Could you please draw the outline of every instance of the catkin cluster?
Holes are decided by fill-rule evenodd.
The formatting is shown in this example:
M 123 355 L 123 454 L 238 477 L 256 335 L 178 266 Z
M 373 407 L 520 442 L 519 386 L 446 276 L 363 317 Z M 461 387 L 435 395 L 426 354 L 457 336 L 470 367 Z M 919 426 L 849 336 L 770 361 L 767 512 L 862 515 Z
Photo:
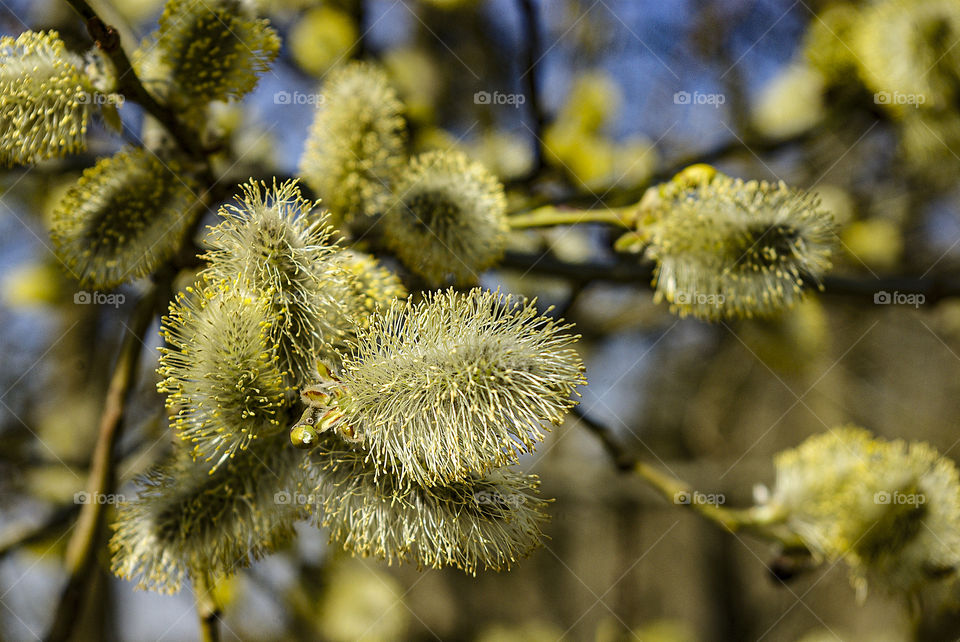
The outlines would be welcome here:
M 482 568 L 506 569 L 539 544 L 544 502 L 536 498 L 537 480 L 506 468 L 544 438 L 545 424 L 561 422 L 579 385 L 584 383 L 582 362 L 572 346 L 578 337 L 569 334 L 567 325 L 539 314 L 533 304 L 476 288 L 468 292 L 447 291 L 428 294 L 418 303 L 396 301 L 360 331 L 338 375 L 327 373 L 301 393 L 308 408 L 290 433 L 297 446 L 312 449 L 310 461 L 318 481 L 315 494 L 319 521 L 330 528 L 332 537 L 353 553 L 435 567 L 452 565 L 472 573 Z
M 138 499 L 121 509 L 113 541 L 115 571 L 125 577 L 139 577 L 140 585 L 167 591 L 177 590 L 185 576 L 212 578 L 230 573 L 290 538 L 294 521 L 304 517 L 305 503 L 296 499 L 315 490 L 305 482 L 317 479 L 286 435 L 297 390 L 329 371 L 325 363 L 339 363 L 338 348 L 358 331 L 359 321 L 393 298 L 406 294 L 395 278 L 370 257 L 341 249 L 330 235 L 326 212 L 301 197 L 295 181 L 271 186 L 251 182 L 241 186 L 235 202 L 219 209 L 220 222 L 206 236 L 205 266 L 196 283 L 177 296 L 161 326 L 166 345 L 161 351 L 159 390 L 166 394 L 178 440 L 171 458 L 147 476 Z
M 300 167 L 302 177 L 332 211 L 335 226 L 365 238 L 371 232 L 412 271 L 434 287 L 450 283 L 465 285 L 476 283 L 479 273 L 495 264 L 505 251 L 507 227 L 504 187 L 485 167 L 466 158 L 461 152 L 452 150 L 430 152 L 408 159 L 405 148 L 403 107 L 383 70 L 365 63 L 352 63 L 331 73 L 324 86 Z

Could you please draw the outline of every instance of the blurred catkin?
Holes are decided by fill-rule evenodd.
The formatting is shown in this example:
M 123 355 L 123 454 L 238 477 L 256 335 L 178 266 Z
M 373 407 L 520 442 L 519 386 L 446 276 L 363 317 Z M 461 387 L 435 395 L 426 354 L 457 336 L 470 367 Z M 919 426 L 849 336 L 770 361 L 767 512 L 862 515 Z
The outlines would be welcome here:
M 808 439 L 796 448 L 780 453 L 775 460 L 778 479 L 767 508 L 772 518 L 782 520 L 792 528 L 815 555 L 832 561 L 842 559 L 850 565 L 852 581 L 863 596 L 869 580 L 887 591 L 912 593 L 930 582 L 953 580 L 960 565 L 960 478 L 955 464 L 925 443 L 881 440 L 860 428 L 846 425 Z
M 830 256 L 837 239 L 831 214 L 820 209 L 817 197 L 779 183 L 734 179 L 702 166 L 695 166 L 649 194 L 641 204 L 639 231 L 647 236 L 646 256 L 656 262 L 655 276 L 656 298 L 667 301 L 680 316 L 692 315 L 705 320 L 774 315 L 798 302 L 811 281 L 816 282 L 830 266 Z
M 506 202 L 502 184 L 479 163 L 471 162 L 461 152 L 434 151 L 413 158 L 396 182 L 394 196 L 384 218 L 385 237 L 389 248 L 413 271 L 435 286 L 444 285 L 451 279 L 458 284 L 476 284 L 479 273 L 491 266 L 502 256 L 506 245 L 508 226 L 505 214 Z
M 211 101 L 242 97 L 253 89 L 260 75 L 266 71 L 279 52 L 280 39 L 265 19 L 256 18 L 253 3 L 245 0 L 168 0 L 160 19 L 159 28 L 143 44 L 134 56 L 141 73 L 182 108 L 201 106 Z
M 161 158 L 145 148 L 132 148 L 100 160 L 94 167 L 86 169 L 75 185 L 69 189 L 53 214 L 51 237 L 61 260 L 85 286 L 109 288 L 131 279 L 149 274 L 176 251 L 197 214 L 199 186 L 184 168 L 184 163 L 175 158 Z
M 356 218 L 375 215 L 383 211 L 390 181 L 403 162 L 405 128 L 401 104 L 382 69 L 366 63 L 353 62 L 330 73 L 317 102 L 317 111 L 300 164 L 300 174 L 308 185 L 331 211 L 333 224 L 341 228 Z

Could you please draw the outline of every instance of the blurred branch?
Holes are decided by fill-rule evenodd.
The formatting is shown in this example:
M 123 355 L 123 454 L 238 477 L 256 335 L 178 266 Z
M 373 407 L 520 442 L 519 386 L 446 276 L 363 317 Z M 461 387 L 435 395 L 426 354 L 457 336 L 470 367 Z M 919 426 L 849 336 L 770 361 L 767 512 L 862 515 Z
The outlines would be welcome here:
M 357 32 L 359 35 L 355 43 L 354 56 L 359 59 L 364 58 L 368 52 L 368 48 L 366 40 L 367 30 L 365 27 L 366 17 L 366 9 L 365 0 L 354 0 L 351 7 L 352 18 L 356 26 Z
M 540 26 L 536 9 L 533 0 L 517 0 L 523 19 L 523 27 L 524 65 L 526 69 L 521 78 L 525 83 L 530 112 L 533 118 L 534 150 L 534 165 L 530 172 L 530 178 L 537 176 L 544 169 L 544 155 L 543 151 L 544 129 L 546 118 L 541 102 L 539 90 L 539 74 L 538 65 L 543 54 L 541 53 Z
M 663 166 L 643 185 L 619 188 L 615 186 L 605 190 L 599 195 L 592 192 L 585 193 L 577 191 L 540 201 L 540 205 L 561 205 L 576 207 L 602 208 L 607 203 L 618 204 L 635 203 L 642 197 L 648 186 L 667 181 L 683 169 L 697 163 L 714 164 L 740 154 L 746 154 L 754 158 L 786 150 L 809 141 L 815 136 L 815 129 L 791 137 L 774 139 L 766 138 L 741 138 L 735 137 L 725 141 L 712 148 L 680 157 Z M 527 187 L 532 178 L 525 177 L 509 183 L 510 187 Z
M 626 215 L 631 208 L 609 209 L 611 208 L 581 210 L 577 209 L 564 210 L 554 206 L 545 206 L 530 211 L 508 217 L 510 227 L 514 229 L 568 225 L 593 222 L 604 223 L 629 228 Z
M 203 151 L 199 143 L 199 138 L 185 125 L 177 117 L 173 110 L 159 103 L 146 89 L 135 72 L 129 59 L 121 45 L 119 34 L 113 26 L 106 24 L 85 0 L 66 0 L 85 21 L 87 30 L 99 49 L 107 55 L 115 67 L 118 91 L 126 98 L 140 105 L 163 126 L 176 141 L 180 145 L 193 156 L 202 157 Z
M 581 424 L 598 438 L 619 472 L 624 473 L 633 473 L 642 479 L 668 501 L 690 508 L 703 517 L 731 532 L 747 531 L 766 539 L 779 543 L 787 550 L 805 550 L 803 543 L 796 535 L 780 524 L 761 521 L 753 509 L 733 509 L 717 504 L 695 502 L 679 503 L 675 500 L 678 495 L 692 496 L 694 489 L 687 483 L 660 471 L 625 450 L 615 438 L 611 429 L 585 414 L 579 406 L 575 406 L 571 411 Z
M 87 486 L 88 500 L 82 507 L 68 545 L 65 562 L 68 578 L 66 585 L 61 594 L 47 640 L 66 640 L 70 635 L 91 579 L 97 548 L 101 541 L 108 504 L 100 500 L 115 487 L 115 448 L 122 432 L 127 398 L 133 386 L 146 332 L 163 303 L 169 299 L 169 291 L 174 274 L 173 270 L 165 270 L 158 278 L 150 290 L 138 303 L 129 324 L 125 324 L 126 334 L 110 380 L 101 417 L 98 436 L 92 459 L 90 478 Z
M 49 538 L 70 523 L 80 508 L 79 504 L 68 504 L 54 509 L 40 523 L 20 528 L 15 527 L 14 532 L 8 534 L 0 540 L 0 559 L 15 549 Z
M 609 282 L 650 287 L 653 276 L 653 265 L 635 259 L 625 260 L 619 257 L 613 262 L 588 262 L 578 263 L 563 261 L 549 254 L 528 253 L 508 251 L 499 266 L 531 274 L 558 277 L 575 283 L 598 282 Z M 960 276 L 934 274 L 926 277 L 892 276 L 873 278 L 858 278 L 839 276 L 825 276 L 822 282 L 823 295 L 843 297 L 862 302 L 873 303 L 876 295 L 881 292 L 923 295 L 923 305 L 932 305 L 948 298 L 960 297 Z M 819 285 L 810 281 L 809 287 L 816 289 Z

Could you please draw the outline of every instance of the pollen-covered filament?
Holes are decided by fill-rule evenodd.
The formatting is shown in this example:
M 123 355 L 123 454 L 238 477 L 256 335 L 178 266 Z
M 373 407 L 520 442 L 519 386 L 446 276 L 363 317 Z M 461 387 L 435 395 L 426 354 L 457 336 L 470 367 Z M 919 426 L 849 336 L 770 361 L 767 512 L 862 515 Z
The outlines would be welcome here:
M 290 435 L 292 443 L 299 448 L 309 449 L 316 445 L 319 434 L 332 429 L 348 442 L 355 443 L 362 442 L 362 438 L 353 427 L 345 421 L 345 415 L 339 404 L 346 396 L 346 387 L 325 368 L 321 380 L 302 389 L 301 398 L 306 407 L 300 419 L 291 429 Z

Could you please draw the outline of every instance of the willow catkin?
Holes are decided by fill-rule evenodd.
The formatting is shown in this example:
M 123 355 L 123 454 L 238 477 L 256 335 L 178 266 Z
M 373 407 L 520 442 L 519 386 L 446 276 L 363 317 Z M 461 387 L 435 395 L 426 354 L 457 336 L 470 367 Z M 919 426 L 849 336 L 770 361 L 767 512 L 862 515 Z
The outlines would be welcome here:
M 385 470 L 423 485 L 448 484 L 517 460 L 520 454 L 532 451 L 543 438 L 546 424 L 559 424 L 567 410 L 576 403 L 571 397 L 584 380 L 582 360 L 572 346 L 578 337 L 568 333 L 570 326 L 539 314 L 533 304 L 475 288 L 467 294 L 451 290 L 427 295 L 420 303 L 395 303 L 360 333 L 353 353 L 346 359 L 340 377 L 344 398 L 337 403 L 344 414 L 343 421 L 371 453 L 371 459 Z
M 457 284 L 476 284 L 479 273 L 495 264 L 505 251 L 508 229 L 506 214 L 506 199 L 500 182 L 480 164 L 470 161 L 459 151 L 435 151 L 416 156 L 400 174 L 394 189 L 394 195 L 384 217 L 384 233 L 388 246 L 406 266 L 433 285 L 445 285 L 450 279 Z
M 317 112 L 309 133 L 300 163 L 300 174 L 308 186 L 322 199 L 325 206 L 330 209 L 334 226 L 344 228 L 356 219 L 379 214 L 384 207 L 390 181 L 404 162 L 405 124 L 402 114 L 402 106 L 384 71 L 368 63 L 354 62 L 330 72 L 317 102 Z
M 161 158 L 143 147 L 123 150 L 87 169 L 74 186 L 69 189 L 54 211 L 51 236 L 59 257 L 84 285 L 102 288 L 112 287 L 131 279 L 151 273 L 175 252 L 195 219 L 200 205 L 198 184 L 184 169 L 184 164 L 176 158 Z
M 35 32 L 27 30 L 15 38 L 7 36 L 0 37 L 0 165 L 29 164 L 83 150 L 86 146 L 85 136 L 92 104 L 91 95 L 94 90 L 92 83 L 82 72 L 83 60 L 68 51 L 56 31 Z
M 658 299 L 665 299 L 678 314 L 713 320 L 725 318 L 772 316 L 800 301 L 810 281 L 817 281 L 830 266 L 830 255 L 837 241 L 832 215 L 820 208 L 816 197 L 781 183 L 772 184 L 764 181 L 745 181 L 708 171 L 690 182 L 682 176 L 661 188 L 659 196 L 640 225 L 649 240 L 645 255 L 656 263 L 654 282 Z

